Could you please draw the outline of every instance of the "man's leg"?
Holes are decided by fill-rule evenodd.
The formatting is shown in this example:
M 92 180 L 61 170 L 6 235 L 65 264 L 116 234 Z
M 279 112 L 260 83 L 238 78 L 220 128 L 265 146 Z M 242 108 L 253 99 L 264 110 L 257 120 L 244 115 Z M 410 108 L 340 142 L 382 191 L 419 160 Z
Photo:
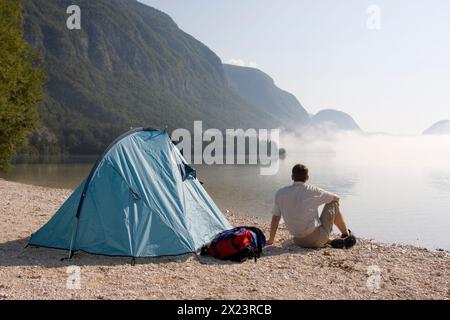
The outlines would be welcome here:
M 345 222 L 344 219 L 343 215 L 341 211 L 338 203 L 336 203 L 336 212 L 335 216 L 334 223 L 343 235 L 349 235 L 349 232 Z
M 332 247 L 341 249 L 345 248 L 348 249 L 352 247 L 356 244 L 356 238 L 351 235 L 345 223 L 342 212 L 340 210 L 338 201 L 333 203 L 327 204 L 324 209 L 320 218 L 322 222 L 322 226 L 320 228 L 325 235 L 327 236 L 328 242 Z M 341 232 L 344 238 L 333 239 L 335 240 L 330 240 L 331 230 L 332 232 L 333 225 L 336 225 Z
M 348 235 L 348 230 L 344 221 L 343 216 L 340 210 L 338 202 L 331 202 L 333 203 L 326 204 L 321 214 L 320 218 L 322 225 L 318 228 L 310 235 L 302 239 L 294 238 L 294 242 L 298 245 L 302 247 L 316 248 L 321 247 L 331 242 L 330 236 L 334 225 L 336 225 L 343 235 Z
M 331 202 L 333 203 L 326 204 L 322 212 L 320 219 L 322 223 L 321 227 L 326 234 L 330 236 L 334 225 L 336 225 L 343 235 L 348 235 L 348 230 L 346 225 L 342 214 L 340 210 L 338 202 Z

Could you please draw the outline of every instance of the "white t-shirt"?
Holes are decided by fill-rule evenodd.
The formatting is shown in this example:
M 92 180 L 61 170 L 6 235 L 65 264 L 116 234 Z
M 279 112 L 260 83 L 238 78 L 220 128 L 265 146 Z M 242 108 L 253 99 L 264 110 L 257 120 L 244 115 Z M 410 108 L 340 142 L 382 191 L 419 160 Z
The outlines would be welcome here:
M 275 201 L 273 211 L 273 216 L 282 216 L 289 231 L 294 237 L 301 238 L 306 237 L 321 225 L 318 209 L 321 205 L 329 203 L 333 201 L 337 195 L 308 184 L 301 182 L 295 182 L 290 186 L 285 187 L 277 191 L 275 197 Z

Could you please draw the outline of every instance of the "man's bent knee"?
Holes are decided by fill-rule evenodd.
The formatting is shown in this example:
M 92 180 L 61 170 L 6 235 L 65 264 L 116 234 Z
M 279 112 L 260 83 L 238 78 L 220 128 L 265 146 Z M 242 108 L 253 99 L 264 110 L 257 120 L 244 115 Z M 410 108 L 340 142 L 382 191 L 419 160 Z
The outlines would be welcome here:
M 339 210 L 339 203 L 337 201 L 333 201 L 333 202 L 326 204 L 324 208 L 324 211 L 329 211 L 338 212 Z

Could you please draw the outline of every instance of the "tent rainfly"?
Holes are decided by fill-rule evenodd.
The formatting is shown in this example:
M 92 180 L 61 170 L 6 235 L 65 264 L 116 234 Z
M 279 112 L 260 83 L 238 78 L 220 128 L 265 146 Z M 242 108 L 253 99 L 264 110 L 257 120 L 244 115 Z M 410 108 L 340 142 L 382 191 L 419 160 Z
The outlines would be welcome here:
M 174 255 L 195 252 L 218 233 L 232 227 L 206 192 L 196 177 L 195 170 L 189 166 L 166 132 L 157 130 L 140 128 L 128 132 L 119 137 L 111 144 L 97 161 L 89 175 L 73 193 L 51 219 L 32 236 L 28 245 L 69 250 L 70 255 L 78 250 L 88 253 L 114 256 L 143 257 Z

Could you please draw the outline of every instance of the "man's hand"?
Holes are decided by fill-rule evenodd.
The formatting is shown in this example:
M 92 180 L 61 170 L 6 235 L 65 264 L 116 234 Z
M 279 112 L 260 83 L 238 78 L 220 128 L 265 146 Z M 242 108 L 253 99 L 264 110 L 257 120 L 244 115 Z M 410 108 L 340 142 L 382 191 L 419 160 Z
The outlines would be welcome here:
M 269 239 L 266 243 L 268 245 L 273 245 L 274 241 L 273 239 Z

